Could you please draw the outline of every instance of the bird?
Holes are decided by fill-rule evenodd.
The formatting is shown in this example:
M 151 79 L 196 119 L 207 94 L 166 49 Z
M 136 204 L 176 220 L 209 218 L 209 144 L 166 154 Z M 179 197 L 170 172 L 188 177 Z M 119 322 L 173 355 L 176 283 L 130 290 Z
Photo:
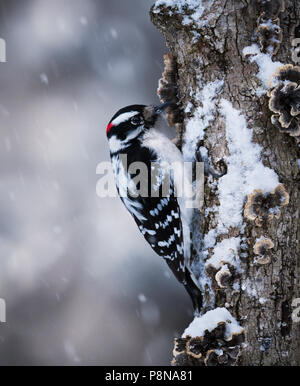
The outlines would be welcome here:
M 177 279 L 185 288 L 191 298 L 195 314 L 199 313 L 202 306 L 202 296 L 200 286 L 190 266 L 190 231 L 184 197 L 180 197 L 176 193 L 180 188 L 172 170 L 173 165 L 183 165 L 183 159 L 182 154 L 175 144 L 162 132 L 161 127 L 167 124 L 163 112 L 170 106 L 168 102 L 157 105 L 146 105 L 138 104 L 127 106 L 117 111 L 108 124 L 106 130 L 111 160 L 117 191 L 124 205 L 133 218 L 142 234 L 156 254 L 163 258 Z M 130 169 L 131 164 L 136 166 L 135 170 Z M 139 169 L 141 175 L 137 176 L 136 170 Z

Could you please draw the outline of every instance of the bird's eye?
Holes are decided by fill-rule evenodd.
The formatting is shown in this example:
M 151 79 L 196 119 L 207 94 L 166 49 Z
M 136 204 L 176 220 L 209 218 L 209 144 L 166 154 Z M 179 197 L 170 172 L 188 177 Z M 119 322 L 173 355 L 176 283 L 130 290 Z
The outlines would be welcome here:
M 142 121 L 140 117 L 136 115 L 137 116 L 132 117 L 131 119 L 131 123 L 134 125 L 138 125 L 142 123 Z

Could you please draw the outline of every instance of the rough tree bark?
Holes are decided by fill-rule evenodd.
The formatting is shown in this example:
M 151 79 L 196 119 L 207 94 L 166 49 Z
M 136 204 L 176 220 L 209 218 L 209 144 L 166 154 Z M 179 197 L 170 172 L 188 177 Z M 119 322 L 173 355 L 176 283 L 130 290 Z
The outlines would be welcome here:
M 232 237 L 241 236 L 245 241 L 244 249 L 240 251 L 241 272 L 233 273 L 234 281 L 227 283 L 222 289 L 212 275 L 212 288 L 215 298 L 212 300 L 208 290 L 205 296 L 208 300 L 204 304 L 203 313 L 217 307 L 226 307 L 245 329 L 246 344 L 237 363 L 241 365 L 300 365 L 300 324 L 292 321 L 293 300 L 300 297 L 299 285 L 300 231 L 299 208 L 300 201 L 299 178 L 299 168 L 297 161 L 300 157 L 297 142 L 294 137 L 284 133 L 272 124 L 269 104 L 270 94 L 257 92 L 262 86 L 261 81 L 258 77 L 258 65 L 243 54 L 243 48 L 258 42 L 258 19 L 267 0 L 203 0 L 200 18 L 203 23 L 192 22 L 183 22 L 184 15 L 188 17 L 194 12 L 187 6 L 182 6 L 183 1 L 162 1 L 150 10 L 151 19 L 155 26 L 163 33 L 170 51 L 175 61 L 178 105 L 183 115 L 182 130 L 183 139 L 186 125 L 201 102 L 196 97 L 200 90 L 198 85 L 223 79 L 223 87 L 217 96 L 216 107 L 223 97 L 246 118 L 248 128 L 252 130 L 252 140 L 262 146 L 262 160 L 264 165 L 275 171 L 289 196 L 289 203 L 281 208 L 281 216 L 271 216 L 267 221 L 264 217 L 261 223 L 244 218 L 245 227 L 244 232 L 237 228 L 230 228 L 227 233 L 218 235 L 217 241 Z M 282 35 L 282 43 L 271 60 L 294 64 L 292 60 L 292 46 L 291 39 L 295 30 L 300 23 L 300 9 L 298 0 L 287 0 L 278 13 Z M 210 122 L 200 145 L 207 149 L 211 164 L 218 170 L 230 152 L 227 145 L 224 118 L 216 108 L 214 119 Z M 205 185 L 204 207 L 199 223 L 199 228 L 203 237 L 216 226 L 214 214 L 204 210 L 218 205 L 218 183 Z M 261 236 L 270 240 L 270 248 L 268 256 L 263 258 L 267 264 L 259 264 L 257 259 L 258 247 L 254 245 Z M 198 365 L 203 363 L 186 355 L 172 363 Z M 186 341 L 177 338 L 177 352 L 184 352 Z M 256 197 L 245 197 L 244 210 L 247 202 Z M 201 241 L 194 236 L 194 241 L 200 245 Z M 240 284 L 233 288 L 232 282 Z M 275 0 L 275 9 L 280 2 Z M 262 51 L 264 41 L 260 40 Z M 267 246 L 261 253 L 265 255 Z

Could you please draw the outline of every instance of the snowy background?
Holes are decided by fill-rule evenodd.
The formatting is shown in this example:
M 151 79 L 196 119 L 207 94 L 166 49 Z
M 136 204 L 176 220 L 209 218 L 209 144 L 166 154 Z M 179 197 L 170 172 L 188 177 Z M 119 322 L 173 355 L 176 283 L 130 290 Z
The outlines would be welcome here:
M 112 115 L 121 107 L 134 103 L 157 103 L 156 91 L 157 83 L 162 71 L 162 56 L 166 50 L 163 38 L 150 22 L 148 12 L 154 0 L 23 0 L 0 0 L 0 37 L 5 39 L 7 44 L 7 64 L 0 63 L 0 172 L 0 297 L 7 301 L 7 323 L 0 325 L 0 364 L 45 365 L 134 365 L 169 364 L 174 336 L 180 335 L 192 318 L 190 301 L 184 290 L 169 273 L 165 264 L 146 244 L 133 221 L 118 199 L 101 199 L 96 196 L 96 165 L 109 159 L 105 128 Z

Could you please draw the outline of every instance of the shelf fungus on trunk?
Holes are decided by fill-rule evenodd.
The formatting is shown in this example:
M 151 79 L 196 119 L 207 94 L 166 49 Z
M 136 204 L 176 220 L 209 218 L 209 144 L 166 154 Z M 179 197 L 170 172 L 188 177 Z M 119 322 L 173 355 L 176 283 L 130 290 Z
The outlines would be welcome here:
M 257 263 L 262 265 L 269 264 L 272 260 L 271 256 L 271 252 L 270 250 L 274 248 L 274 244 L 273 241 L 267 238 L 261 237 L 261 238 L 257 240 L 254 246 L 253 250 L 256 255 L 258 255 L 255 261 Z
M 244 210 L 244 215 L 246 219 L 250 221 L 254 221 L 257 226 L 260 227 L 265 223 L 269 222 L 274 218 L 279 219 L 281 214 L 281 208 L 289 204 L 289 195 L 285 188 L 283 184 L 279 184 L 273 192 L 264 193 L 262 190 L 254 190 L 254 192 L 248 195 Z
M 229 312 L 226 308 L 216 308 L 199 317 L 196 317 L 189 327 L 185 331 L 182 338 L 175 339 L 175 347 L 173 352 L 174 358 L 172 364 L 189 363 L 190 365 L 205 366 L 232 366 L 237 364 L 240 355 L 245 345 L 245 329 L 239 325 L 235 318 Z
M 236 365 L 236 364 L 241 353 L 241 351 L 236 347 L 229 347 L 226 351 L 221 349 L 209 350 L 206 355 L 206 357 L 204 361 L 205 366 L 231 366 Z
M 286 133 L 295 138 L 299 142 L 300 132 L 300 67 L 289 64 L 279 68 L 277 72 L 273 75 L 271 88 L 268 93 L 269 99 L 269 109 L 274 113 L 271 118 L 272 124 L 278 128 L 282 132 Z
M 175 127 L 178 134 L 181 139 L 182 135 L 182 131 L 183 115 L 181 110 L 179 107 L 178 88 L 177 83 L 178 77 L 177 64 L 175 56 L 170 52 L 164 55 L 164 71 L 161 78 L 159 80 L 157 92 L 158 97 L 162 103 L 169 103 L 166 113 L 168 121 L 168 123 L 171 127 Z
M 266 22 L 259 24 L 256 31 L 257 37 L 260 44 L 260 48 L 263 53 L 268 53 L 272 55 L 276 55 L 279 49 L 280 45 L 282 41 L 282 30 L 280 26 L 280 21 L 278 17 L 276 20 L 270 20 Z
M 284 82 L 293 82 L 299 84 L 300 82 L 300 67 L 298 66 L 294 66 L 291 64 L 287 64 L 278 68 L 278 70 L 273 74 L 272 79 L 272 83 L 279 84 L 277 83 Z
M 260 15 L 257 21 L 257 26 L 256 33 L 260 46 L 261 51 L 272 55 L 276 55 L 279 49 L 283 37 L 282 30 L 280 26 L 280 21 L 279 17 L 280 13 L 285 12 L 285 4 L 283 0 L 276 0 L 270 1 L 260 0 Z
M 277 113 L 271 119 L 272 123 L 276 125 L 280 124 L 280 130 L 292 136 L 297 137 L 300 135 L 300 86 L 295 83 L 291 82 L 287 84 L 281 83 L 272 90 L 270 94 L 269 107 L 271 111 Z
M 215 278 L 217 283 L 220 288 L 227 288 L 230 284 L 232 281 L 232 274 L 227 264 L 224 264 L 220 270 L 216 273 Z
M 212 264 L 209 263 L 206 267 L 206 271 L 209 276 L 213 279 L 214 277 L 216 284 L 217 282 L 218 287 L 223 289 L 229 287 L 237 276 L 235 267 L 226 262 L 227 263 L 221 262 L 221 268 L 217 268 Z
M 271 121 L 274 126 L 278 128 L 281 132 L 286 133 L 293 137 L 294 137 L 297 142 L 300 142 L 299 124 L 299 120 L 297 119 L 293 119 L 289 127 L 286 129 L 282 127 L 279 121 L 279 116 L 277 115 L 272 115 L 271 117 Z

